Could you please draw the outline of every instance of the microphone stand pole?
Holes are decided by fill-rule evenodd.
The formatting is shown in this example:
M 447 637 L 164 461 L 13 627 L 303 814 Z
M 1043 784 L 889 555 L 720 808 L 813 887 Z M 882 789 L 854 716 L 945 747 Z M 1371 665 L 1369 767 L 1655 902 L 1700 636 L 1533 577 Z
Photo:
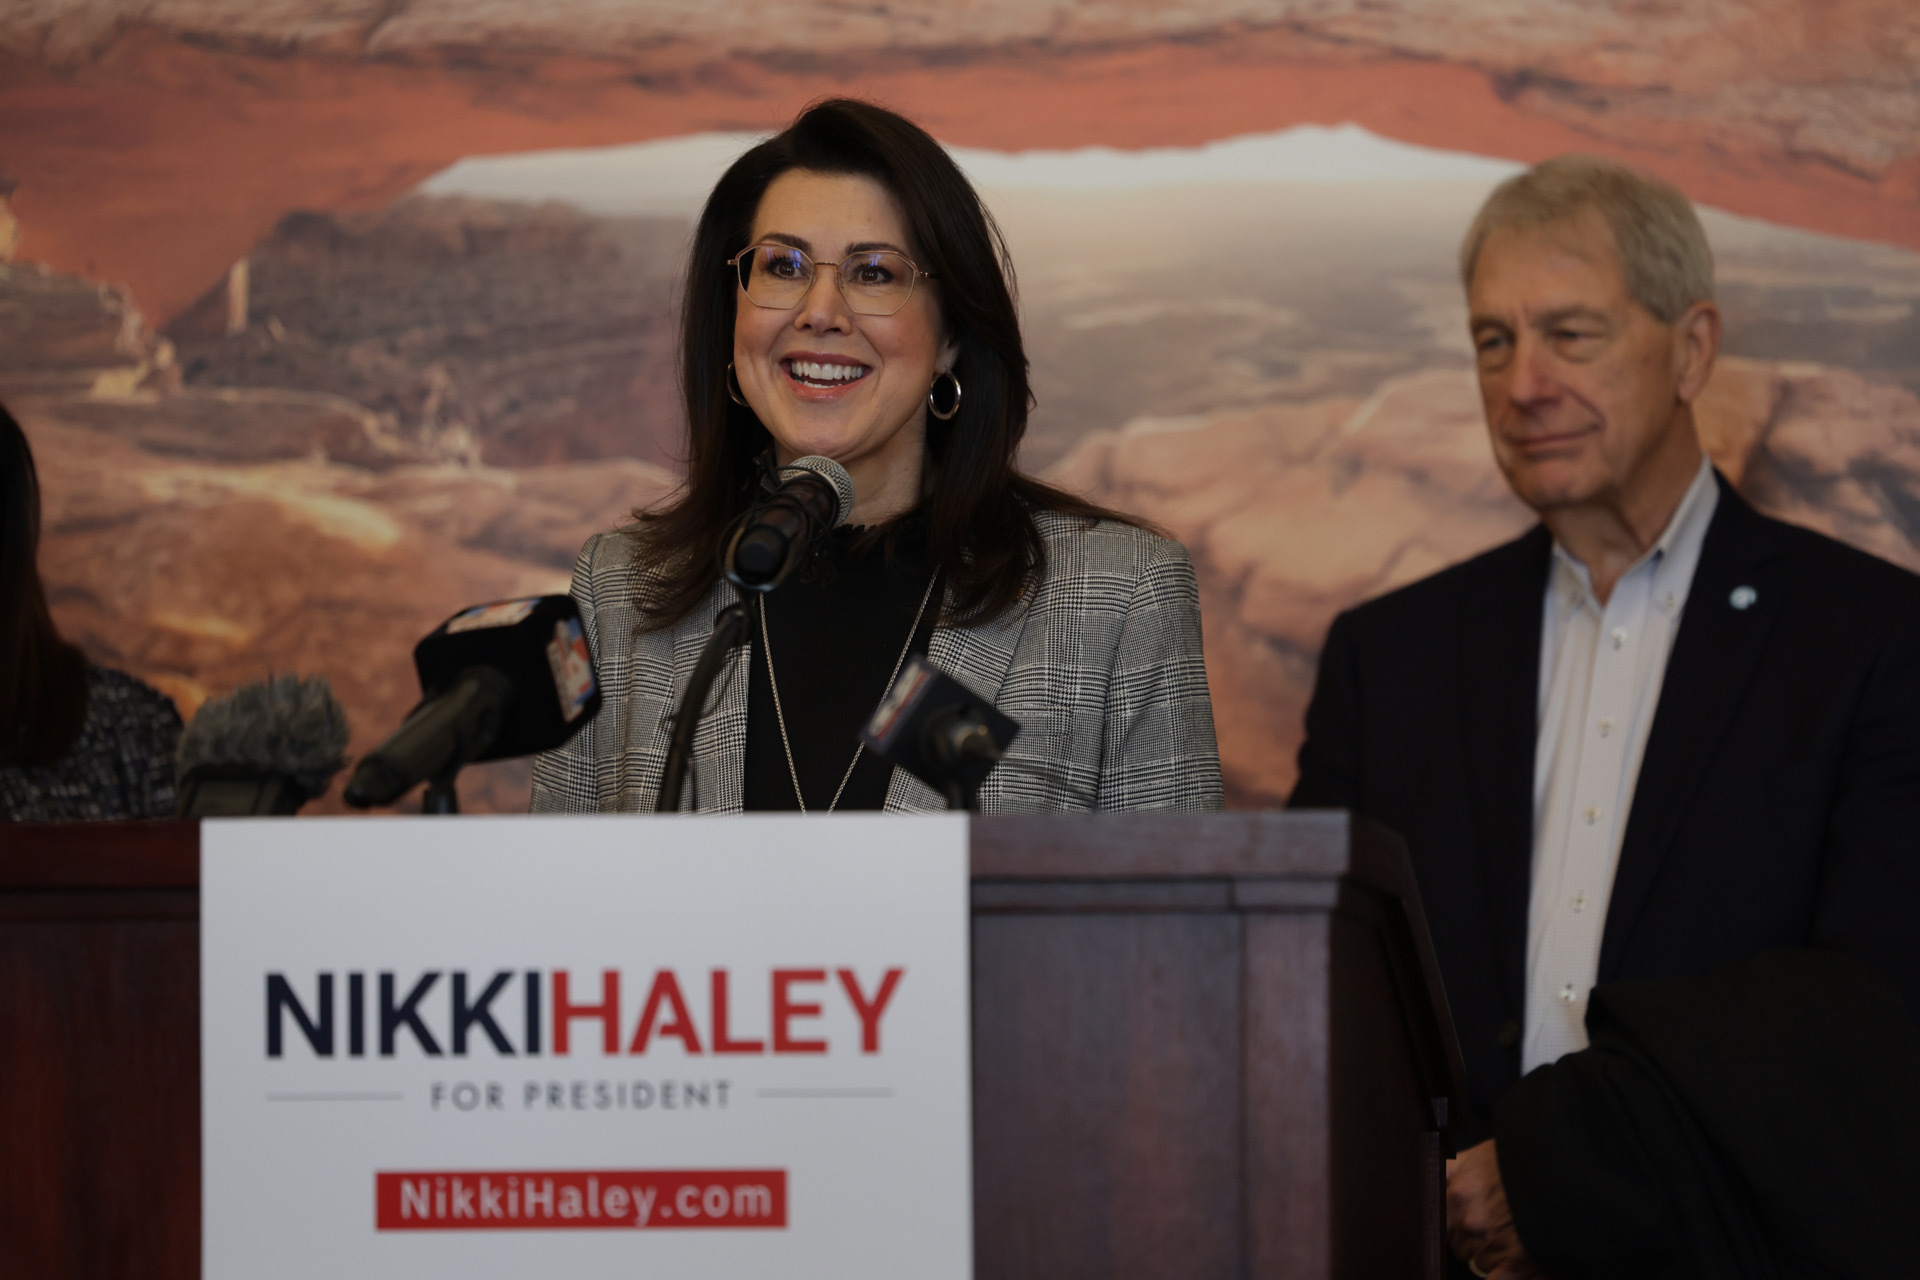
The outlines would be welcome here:
M 460 813 L 457 795 L 456 780 L 461 766 L 457 759 L 439 774 L 429 780 L 422 793 L 421 812 L 428 815 L 452 815 Z
M 805 552 L 833 523 L 841 502 L 852 503 L 851 483 L 841 471 L 842 485 L 814 474 L 814 484 L 833 489 L 835 505 L 824 515 L 803 498 L 776 492 L 761 514 L 783 505 L 789 517 L 798 518 L 799 527 L 773 539 L 785 558 L 778 564 L 760 563 L 753 574 L 743 578 L 737 559 L 756 508 L 751 508 L 723 539 L 719 559 L 723 576 L 734 586 L 740 598 L 716 617 L 713 628 L 698 658 L 678 710 L 672 714 L 669 749 L 655 806 L 656 814 L 679 811 L 695 733 L 713 683 L 734 646 L 749 641 L 755 624 L 746 604 L 751 594 L 774 590 L 800 562 Z M 764 536 L 757 543 L 762 554 L 769 550 Z
M 713 628 L 695 666 L 678 710 L 672 716 L 672 730 L 667 758 L 655 807 L 657 813 L 678 812 L 691 755 L 694 734 L 712 685 L 733 647 L 748 640 L 752 631 L 752 617 L 743 599 L 725 609 L 716 617 Z

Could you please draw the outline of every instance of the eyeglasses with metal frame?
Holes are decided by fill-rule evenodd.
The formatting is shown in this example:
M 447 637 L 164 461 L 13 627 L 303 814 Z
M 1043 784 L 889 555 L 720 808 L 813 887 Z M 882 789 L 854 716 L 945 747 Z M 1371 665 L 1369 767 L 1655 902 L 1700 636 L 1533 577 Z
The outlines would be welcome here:
M 852 313 L 887 317 L 899 312 L 911 298 L 919 278 L 936 279 L 934 273 L 924 271 L 903 254 L 892 250 L 871 250 L 854 253 L 838 263 L 816 263 L 805 251 L 783 243 L 763 242 L 746 247 L 726 262 L 737 271 L 740 286 L 750 302 L 764 309 L 787 310 L 798 306 L 813 286 L 818 268 L 827 267 L 835 271 L 839 288 Z

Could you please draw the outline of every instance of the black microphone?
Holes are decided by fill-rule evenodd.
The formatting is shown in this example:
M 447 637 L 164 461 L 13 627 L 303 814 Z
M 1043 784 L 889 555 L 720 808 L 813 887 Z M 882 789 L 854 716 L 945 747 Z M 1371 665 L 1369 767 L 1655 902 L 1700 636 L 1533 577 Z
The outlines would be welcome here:
M 1019 732 L 1018 724 L 917 654 L 910 656 L 889 692 L 878 706 L 861 737 L 867 747 L 944 795 L 952 809 L 972 808 L 977 789 Z
M 767 491 L 746 513 L 720 548 L 723 576 L 738 589 L 742 598 L 719 613 L 671 719 L 672 729 L 655 806 L 658 813 L 676 811 L 680 805 L 695 732 L 712 683 L 726 662 L 728 651 L 751 636 L 753 622 L 744 600 L 751 593 L 772 591 L 798 566 L 815 540 L 850 517 L 855 500 L 852 479 L 841 465 L 823 456 L 809 455 L 795 460 L 768 483 Z
M 560 746 L 599 711 L 602 699 L 574 600 L 564 594 L 498 602 L 469 608 L 449 619 L 417 645 L 413 654 L 424 697 L 387 741 L 360 761 L 345 791 L 345 800 L 359 808 L 391 804 L 421 780 L 431 783 L 425 802 L 428 812 L 457 812 L 451 779 L 465 764 L 532 754 Z
M 349 731 L 346 715 L 325 678 L 281 675 L 240 687 L 203 705 L 181 735 L 176 757 L 179 794 L 176 813 L 182 817 L 289 815 L 326 790 L 333 776 L 342 768 Z
M 840 464 L 822 456 L 810 455 L 780 469 L 778 486 L 752 508 L 723 553 L 725 577 L 743 591 L 768 591 L 777 586 L 796 567 L 815 538 L 847 520 L 855 504 L 852 479 Z

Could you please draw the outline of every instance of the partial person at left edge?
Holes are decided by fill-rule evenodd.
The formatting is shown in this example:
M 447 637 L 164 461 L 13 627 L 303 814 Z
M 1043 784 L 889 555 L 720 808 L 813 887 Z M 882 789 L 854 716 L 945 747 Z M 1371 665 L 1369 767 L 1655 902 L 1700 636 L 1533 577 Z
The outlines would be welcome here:
M 169 698 L 125 673 L 90 663 L 80 649 L 62 638 L 53 622 L 36 564 L 41 519 L 38 482 L 29 443 L 15 419 L 0 406 L 0 819 L 24 822 L 93 821 L 170 818 L 176 808 L 175 753 L 183 722 Z
M 690 785 L 666 804 L 704 811 L 942 809 L 937 792 L 863 748 L 858 735 L 914 652 L 1014 721 L 1019 733 L 974 797 L 981 812 L 1220 808 L 1222 791 L 1192 565 L 1180 544 L 1017 471 L 1031 397 L 1008 258 L 981 200 L 942 146 L 912 122 L 869 103 L 836 99 L 811 106 L 788 129 L 745 153 L 720 179 L 695 230 L 683 297 L 682 388 L 689 425 L 687 483 L 676 501 L 586 545 L 572 583 L 606 701 L 599 717 L 535 766 L 535 812 L 653 809 L 668 768 L 670 726 L 716 618 L 735 601 L 716 552 L 774 468 L 816 456 L 840 465 L 853 483 L 851 514 L 777 590 L 747 601 L 753 636 L 732 648 L 692 738 Z

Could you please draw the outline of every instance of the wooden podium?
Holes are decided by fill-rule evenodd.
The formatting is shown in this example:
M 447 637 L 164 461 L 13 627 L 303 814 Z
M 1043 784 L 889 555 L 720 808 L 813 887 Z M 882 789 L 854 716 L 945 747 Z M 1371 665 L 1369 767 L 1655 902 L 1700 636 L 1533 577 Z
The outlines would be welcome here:
M 986 1279 L 1442 1276 L 1441 1166 L 1446 1118 L 1460 1092 L 1460 1061 L 1403 845 L 1388 832 L 1339 813 L 986 817 L 972 824 L 973 1095 L 976 1273 Z M 200 1235 L 198 932 L 198 827 L 188 823 L 0 828 L 0 1273 L 19 1280 L 198 1276 Z

